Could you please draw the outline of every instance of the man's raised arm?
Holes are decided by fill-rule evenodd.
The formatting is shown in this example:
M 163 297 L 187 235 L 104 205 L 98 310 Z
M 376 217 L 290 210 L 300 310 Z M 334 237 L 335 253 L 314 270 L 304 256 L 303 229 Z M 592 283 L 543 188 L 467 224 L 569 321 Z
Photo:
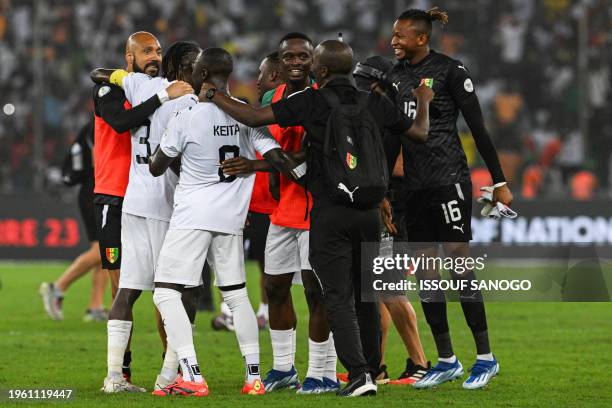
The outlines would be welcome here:
M 420 143 L 424 143 L 428 140 L 429 126 L 429 105 L 434 96 L 433 90 L 422 83 L 420 86 L 412 91 L 413 95 L 417 98 L 417 105 L 416 114 L 412 125 L 404 134 L 404 136 L 409 138 L 414 141 Z
M 96 83 L 110 83 L 110 77 L 115 70 L 115 69 L 98 68 L 91 71 L 90 76 L 91 80 Z
M 255 108 L 247 104 L 237 101 L 217 90 L 215 86 L 209 83 L 204 83 L 199 94 L 199 100 L 203 102 L 211 101 L 217 105 L 218 107 L 238 121 L 250 127 L 258 127 L 276 123 L 276 121 L 271 105 L 259 108 Z M 208 91 L 214 89 L 214 91 Z

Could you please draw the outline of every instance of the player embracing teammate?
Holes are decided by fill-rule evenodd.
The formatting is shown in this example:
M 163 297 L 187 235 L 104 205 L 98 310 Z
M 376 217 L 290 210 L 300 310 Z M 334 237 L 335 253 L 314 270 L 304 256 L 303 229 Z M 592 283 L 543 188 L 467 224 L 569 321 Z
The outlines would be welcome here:
M 312 205 L 312 196 L 303 188 L 281 173 L 280 180 L 279 200 L 271 215 L 265 250 L 265 284 L 269 305 L 269 320 L 273 354 L 273 367 L 263 381 L 267 391 L 297 387 L 300 394 L 315 394 L 339 390 L 339 384 L 336 379 L 336 355 L 333 338 L 328 327 L 320 283 L 315 276 L 309 261 L 309 244 L 310 212 Z M 295 93 L 316 85 L 310 77 L 313 47 L 312 40 L 302 33 L 294 32 L 285 35 L 279 42 L 279 72 L 284 83 L 264 95 L 262 104 L 267 105 L 287 98 Z M 310 315 L 309 324 L 309 362 L 307 374 L 301 387 L 295 365 L 297 317 L 294 310 L 290 289 L 294 282 L 303 283 Z M 283 127 L 270 124 L 269 129 L 284 151 L 301 152 L 305 130 L 302 126 Z
M 177 395 L 207 396 L 209 391 L 195 353 L 188 305 L 184 303 L 185 289 L 199 284 L 203 264 L 207 259 L 215 273 L 215 282 L 232 313 L 238 344 L 245 363 L 244 394 L 257 395 L 280 388 L 301 387 L 295 366 L 296 318 L 289 289 L 298 276 L 303 281 L 309 310 L 309 369 L 300 393 L 318 393 L 340 389 L 335 379 L 336 351 L 327 318 L 338 337 L 338 354 L 349 371 L 349 384 L 338 395 L 351 396 L 374 394 L 378 391 L 371 375 L 380 368 L 379 318 L 376 306 L 361 300 L 361 275 L 367 272 L 359 261 L 362 241 L 377 241 L 379 230 L 377 210 L 380 199 L 361 208 L 352 205 L 354 192 L 341 183 L 336 188 L 346 193 L 351 204 L 337 204 L 328 193 L 322 162 L 327 119 L 342 105 L 356 105 L 373 113 L 371 120 L 379 128 L 401 135 L 404 176 L 400 203 L 408 242 L 421 243 L 418 249 L 424 256 L 436 256 L 439 242 L 449 257 L 468 257 L 471 234 L 471 184 L 467 162 L 459 140 L 456 123 L 459 112 L 463 114 L 494 181 L 493 199 L 509 205 L 512 200 L 494 147 L 487 133 L 469 72 L 461 62 L 429 49 L 433 21 L 447 22 L 446 12 L 407 10 L 395 21 L 391 43 L 398 61 L 387 74 L 399 113 L 386 97 L 359 93 L 347 78 L 352 69 L 352 49 L 340 41 L 326 41 L 315 50 L 312 41 L 302 33 L 289 33 L 279 42 L 279 70 L 285 83 L 267 93 L 262 100 L 270 106 L 255 110 L 229 96 L 228 81 L 234 65 L 230 54 L 219 48 L 187 51 L 172 62 L 174 78 L 186 80 L 200 97 L 188 96 L 171 111 L 161 109 L 133 135 L 131 175 L 123 207 L 122 232 L 124 272 L 109 324 L 109 374 L 104 386 L 111 392 L 128 386 L 115 369 L 127 347 L 131 325 L 131 307 L 141 291 L 155 287 L 154 300 L 167 329 L 168 349 L 183 373 L 172 382 L 176 368 L 154 394 L 162 396 Z M 281 171 L 280 200 L 272 215 L 265 249 L 265 287 L 268 298 L 274 366 L 261 381 L 257 320 L 247 294 L 242 235 L 255 176 L 246 172 Z M 463 367 L 452 350 L 443 291 L 420 291 L 423 310 L 438 350 L 438 364 L 413 385 L 417 388 L 429 388 L 463 376 Z M 476 343 L 477 357 L 463 388 L 483 388 L 500 371 L 490 347 L 482 293 L 467 289 L 460 293 L 461 306 Z M 160 104 L 168 99 L 168 82 L 114 71 L 111 81 L 122 86 L 134 106 L 157 94 Z M 297 177 L 295 160 L 300 154 L 307 129 L 310 164 L 313 196 L 292 180 Z M 417 279 L 441 279 L 437 270 L 418 270 Z M 460 275 L 450 271 L 453 279 L 476 280 L 472 270 Z M 175 194 L 177 176 L 166 170 L 174 164 L 182 171 Z M 324 91 L 319 91 L 309 75 L 314 61 L 313 70 Z M 311 202 L 314 196 L 313 235 L 309 237 Z M 352 169 L 358 166 L 358 159 L 348 154 L 346 164 Z M 387 212 L 382 219 L 389 228 L 393 221 Z M 256 149 L 267 161 L 255 160 Z M 313 274 L 310 259 L 317 268 L 317 275 Z
M 411 117 L 416 111 L 417 102 L 410 91 L 423 82 L 434 89 L 435 97 L 431 103 L 429 138 L 425 144 L 416 144 L 403 139 L 404 177 L 402 204 L 405 216 L 404 220 L 409 242 L 417 243 L 422 254 L 432 257 L 436 256 L 439 243 L 443 246 L 446 256 L 457 257 L 469 257 L 469 243 L 471 236 L 472 187 L 466 157 L 459 139 L 456 122 L 460 111 L 472 132 L 476 145 L 490 172 L 494 183 L 493 199 L 508 205 L 512 200 L 512 195 L 506 184 L 495 149 L 487 132 L 470 73 L 462 62 L 429 49 L 433 21 L 448 22 L 447 14 L 434 8 L 428 11 L 411 9 L 402 13 L 394 24 L 391 44 L 397 61 L 386 77 L 395 91 L 395 104 Z M 441 290 L 419 292 L 424 313 L 433 335 L 438 353 L 438 363 L 420 380 L 413 385 L 417 388 L 430 388 L 462 376 L 464 371 L 452 348 L 447 317 L 445 296 Z M 481 292 L 467 289 L 460 292 L 460 301 L 466 321 L 472 332 L 477 350 L 477 358 L 463 387 L 467 389 L 483 388 L 498 373 L 499 365 L 491 351 L 484 305 Z M 437 270 L 417 270 L 417 279 L 441 279 Z M 461 275 L 451 271 L 453 279 L 476 280 L 473 270 Z
M 173 112 L 195 104 L 197 100 L 189 84 L 182 81 L 168 83 L 186 76 L 185 71 L 191 72 L 191 64 L 200 48 L 192 43 L 177 43 L 170 46 L 162 62 L 160 45 L 156 38 L 148 33 L 141 32 L 131 35 L 127 49 L 140 48 L 161 66 L 161 76 L 153 77 L 140 72 L 130 73 L 124 70 L 95 70 L 93 76 L 96 80 L 113 83 L 123 88 L 126 98 L 132 106 L 140 106 L 151 98 L 159 99 L 158 108 L 149 116 L 145 125 L 133 130 L 131 137 L 131 157 L 128 182 L 121 215 L 121 245 L 123 250 L 122 269 L 119 278 L 119 288 L 109 315 L 108 327 L 108 371 L 104 383 L 103 390 L 108 393 L 127 391 L 136 392 L 145 390 L 131 384 L 120 375 L 121 362 L 125 351 L 128 346 L 133 323 L 132 308 L 143 290 L 153 290 L 155 265 L 169 222 L 172 211 L 174 191 L 178 177 L 173 173 L 157 179 L 149 174 L 148 163 L 151 150 L 157 147 L 166 124 Z M 174 380 L 179 365 L 172 347 L 166 347 L 166 334 L 162 327 L 158 330 L 166 351 L 164 365 L 166 369 L 156 381 L 163 387 Z M 188 302 L 193 310 L 195 315 L 195 302 Z M 184 300 L 192 298 L 186 294 Z M 194 289 L 188 295 L 196 294 Z
M 177 113 L 168 125 L 160 144 L 150 163 L 150 174 L 162 177 L 176 158 L 181 156 L 181 175 L 176 194 L 176 201 L 168 232 L 164 240 L 155 274 L 154 301 L 164 320 L 167 329 L 169 346 L 177 352 L 183 377 L 154 394 L 161 396 L 176 395 L 207 396 L 209 392 L 197 359 L 189 319 L 180 298 L 185 286 L 198 285 L 204 263 L 207 259 L 215 274 L 215 283 L 232 313 L 236 336 L 245 365 L 245 379 L 242 394 L 257 395 L 265 394 L 265 390 L 260 378 L 258 329 L 256 317 L 247 294 L 242 235 L 254 182 L 255 175 L 243 176 L 227 175 L 218 164 L 241 155 L 254 160 L 256 150 L 279 170 L 288 171 L 288 159 L 265 128 L 253 129 L 240 124 L 207 100 L 214 96 L 215 90 L 199 96 L 203 102 Z M 205 80 L 215 84 L 223 92 L 228 92 L 228 81 L 233 68 L 233 60 L 228 52 L 219 48 L 208 48 L 201 53 L 193 66 L 193 85 L 197 90 Z

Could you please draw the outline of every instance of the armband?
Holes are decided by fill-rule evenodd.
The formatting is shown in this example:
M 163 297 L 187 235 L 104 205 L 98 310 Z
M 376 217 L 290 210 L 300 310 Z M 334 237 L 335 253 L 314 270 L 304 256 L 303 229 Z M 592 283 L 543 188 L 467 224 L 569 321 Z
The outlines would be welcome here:
M 125 77 L 129 74 L 128 72 L 122 69 L 118 69 L 114 71 L 113 71 L 110 77 L 110 83 L 116 85 L 120 87 L 122 87 L 122 82 Z

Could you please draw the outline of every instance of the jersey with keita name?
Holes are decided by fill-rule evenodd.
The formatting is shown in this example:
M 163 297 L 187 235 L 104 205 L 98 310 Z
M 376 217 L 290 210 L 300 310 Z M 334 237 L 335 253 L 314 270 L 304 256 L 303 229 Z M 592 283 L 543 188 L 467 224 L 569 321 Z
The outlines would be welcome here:
M 459 112 L 458 103 L 474 95 L 474 86 L 468 71 L 461 62 L 431 50 L 428 56 L 416 64 L 411 65 L 408 61 L 398 61 L 387 75 L 393 87 L 396 105 L 413 120 L 416 113 L 416 99 L 412 94 L 412 89 L 418 87 L 422 81 L 433 88 L 435 95 L 429 107 L 430 129 L 427 142 L 421 144 L 402 138 L 404 166 L 404 187 L 409 190 L 416 190 L 467 182 L 471 181 L 465 154 L 458 135 L 457 122 Z
M 241 156 L 250 159 L 256 159 L 256 151 L 263 155 L 273 148 L 280 148 L 278 144 L 265 128 L 250 128 L 240 123 L 211 103 L 203 102 L 177 113 L 171 120 L 162 138 L 160 148 L 168 157 L 175 157 L 181 154 L 181 174 L 175 195 L 175 205 L 169 229 L 197 229 L 232 234 L 242 234 L 255 179 L 255 174 L 244 176 L 225 176 L 220 167 L 220 162 L 226 159 Z
M 143 217 L 165 221 L 169 221 L 172 213 L 174 192 L 179 178 L 171 170 L 158 177 L 153 177 L 149 171 L 148 158 L 156 149 L 170 119 L 177 111 L 194 105 L 197 101 L 196 95 L 185 95 L 181 97 L 164 103 L 149 118 L 149 124 L 132 131 L 132 153 L 129 180 L 123 204 L 123 212 Z M 122 84 L 127 99 L 135 107 L 168 86 L 169 82 L 164 78 L 153 78 L 147 75 L 138 73 L 131 73 L 123 79 Z

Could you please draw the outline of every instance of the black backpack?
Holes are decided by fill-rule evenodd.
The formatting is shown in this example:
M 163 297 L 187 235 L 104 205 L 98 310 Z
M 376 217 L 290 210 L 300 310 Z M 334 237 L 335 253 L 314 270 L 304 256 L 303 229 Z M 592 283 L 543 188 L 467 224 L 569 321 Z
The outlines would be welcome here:
M 331 199 L 335 202 L 357 208 L 370 208 L 380 203 L 385 195 L 389 180 L 388 170 L 383 145 L 381 131 L 368 108 L 369 93 L 356 91 L 357 104 L 341 104 L 338 95 L 331 89 L 321 89 L 322 94 L 332 109 L 331 113 L 327 121 L 323 150 L 322 169 L 322 175 L 327 183 L 327 191 Z

